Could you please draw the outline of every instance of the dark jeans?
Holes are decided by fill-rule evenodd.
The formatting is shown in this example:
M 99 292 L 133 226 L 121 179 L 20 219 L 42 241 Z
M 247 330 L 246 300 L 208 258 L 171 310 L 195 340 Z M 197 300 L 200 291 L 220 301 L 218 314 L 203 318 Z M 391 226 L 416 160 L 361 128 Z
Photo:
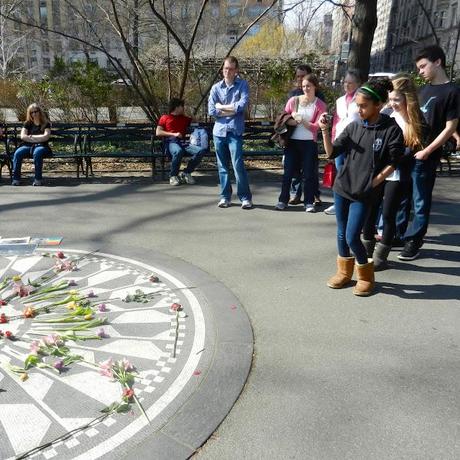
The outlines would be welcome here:
M 421 244 L 428 228 L 430 214 L 432 201 L 432 192 L 434 187 L 436 176 L 436 170 L 438 162 L 436 158 L 430 159 L 424 161 L 420 160 L 416 161 L 412 170 L 411 176 L 412 180 L 412 195 L 413 219 L 404 236 L 404 240 L 411 240 L 415 241 L 419 244 Z
M 302 175 L 302 184 L 304 192 L 304 204 L 313 204 L 315 194 L 318 189 L 318 156 L 317 143 L 312 140 L 290 140 L 285 154 L 284 169 L 281 192 L 279 197 L 279 201 L 287 204 L 289 200 L 291 184 L 300 164 Z
M 184 155 L 191 155 L 191 159 L 189 160 L 187 165 L 183 172 L 188 173 L 192 173 L 201 161 L 203 156 L 206 152 L 206 150 L 194 145 L 183 146 L 179 142 L 169 141 L 165 143 L 167 151 L 171 157 L 171 166 L 170 177 L 178 175 L 182 159 Z
M 363 238 L 366 240 L 373 240 L 376 232 L 376 225 L 378 218 L 380 207 L 382 205 L 383 232 L 381 242 L 386 245 L 391 246 L 396 233 L 396 217 L 404 192 L 408 185 L 406 182 L 394 181 L 385 181 L 379 188 L 375 190 L 367 218 L 363 230 Z
M 15 152 L 13 158 L 13 180 L 20 180 L 21 176 L 22 161 L 25 157 L 32 156 L 34 161 L 34 176 L 35 180 L 42 180 L 43 158 L 50 155 L 51 151 L 48 147 L 38 144 L 34 145 L 24 145 L 18 148 Z
M 366 264 L 368 261 L 366 251 L 360 237 L 361 232 L 368 214 L 370 205 L 360 201 L 351 201 L 336 193 L 334 195 L 337 226 L 337 241 L 339 256 L 344 257 L 350 257 L 350 250 L 352 251 L 358 264 Z

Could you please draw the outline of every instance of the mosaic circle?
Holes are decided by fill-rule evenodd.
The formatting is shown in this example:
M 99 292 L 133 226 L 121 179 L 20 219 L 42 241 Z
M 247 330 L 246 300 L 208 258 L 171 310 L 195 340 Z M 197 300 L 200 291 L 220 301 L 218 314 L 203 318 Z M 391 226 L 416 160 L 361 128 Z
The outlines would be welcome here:
M 98 458 L 116 449 L 145 427 L 160 427 L 162 413 L 184 389 L 191 378 L 198 373 L 197 368 L 205 342 L 205 321 L 199 301 L 190 288 L 175 277 L 156 267 L 137 261 L 112 255 L 66 249 L 61 259 L 54 253 L 37 252 L 32 255 L 0 257 L 0 298 L 4 300 L 0 310 L 4 319 L 0 331 L 0 458 L 72 458 L 85 459 Z M 116 377 L 124 372 L 133 376 L 128 385 Z M 60 286 L 67 286 L 55 292 L 51 289 Z

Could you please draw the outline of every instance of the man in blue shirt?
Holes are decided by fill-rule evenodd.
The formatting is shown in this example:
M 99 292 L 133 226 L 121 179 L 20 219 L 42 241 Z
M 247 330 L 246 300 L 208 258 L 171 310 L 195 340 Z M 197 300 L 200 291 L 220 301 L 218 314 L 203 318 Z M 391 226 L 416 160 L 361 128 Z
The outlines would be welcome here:
M 249 186 L 247 174 L 244 166 L 242 146 L 243 142 L 244 122 L 245 111 L 249 101 L 249 88 L 248 83 L 237 75 L 239 70 L 238 60 L 233 56 L 229 56 L 224 60 L 223 71 L 224 79 L 212 86 L 208 103 L 208 113 L 216 119 L 213 130 L 213 137 L 216 154 L 221 191 L 221 199 L 217 205 L 222 208 L 228 208 L 231 204 L 232 187 L 229 174 L 230 160 L 235 174 L 237 189 L 237 194 L 242 204 L 242 209 L 249 209 L 253 207 L 252 196 Z

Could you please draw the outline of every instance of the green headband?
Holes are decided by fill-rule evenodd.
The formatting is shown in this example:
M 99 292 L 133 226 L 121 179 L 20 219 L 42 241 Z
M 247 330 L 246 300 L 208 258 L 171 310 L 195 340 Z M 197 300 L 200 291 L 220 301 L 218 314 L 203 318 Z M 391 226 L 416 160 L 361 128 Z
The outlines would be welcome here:
M 361 89 L 364 90 L 373 95 L 377 98 L 378 101 L 383 102 L 383 101 L 380 95 L 374 91 L 374 90 L 367 86 L 361 86 L 360 90 Z

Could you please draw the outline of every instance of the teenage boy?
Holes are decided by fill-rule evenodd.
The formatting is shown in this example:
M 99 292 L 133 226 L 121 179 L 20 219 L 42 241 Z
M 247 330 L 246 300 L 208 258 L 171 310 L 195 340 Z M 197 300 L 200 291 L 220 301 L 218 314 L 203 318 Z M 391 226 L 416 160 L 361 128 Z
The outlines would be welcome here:
M 206 152 L 206 149 L 194 145 L 190 145 L 185 142 L 186 134 L 192 120 L 191 118 L 184 115 L 184 100 L 177 98 L 172 98 L 169 103 L 169 113 L 161 116 L 158 122 L 156 130 L 156 135 L 163 138 L 165 152 L 171 156 L 170 184 L 176 187 L 182 183 L 195 184 L 195 180 L 191 174 L 199 164 L 203 156 Z M 179 173 L 182 159 L 184 155 L 191 155 L 191 158 L 183 172 Z
M 233 56 L 228 56 L 223 62 L 223 73 L 224 79 L 214 85 L 211 90 L 208 102 L 208 112 L 215 120 L 213 131 L 213 137 L 217 161 L 221 193 L 221 198 L 218 204 L 219 208 L 228 208 L 231 204 L 232 189 L 229 172 L 230 160 L 234 170 L 237 188 L 237 195 L 241 202 L 242 209 L 249 209 L 253 207 L 251 193 L 243 158 L 243 148 L 244 116 L 249 100 L 249 87 L 247 82 L 238 76 L 239 68 L 238 60 Z
M 446 58 L 442 49 L 436 45 L 424 48 L 418 55 L 415 61 L 419 73 L 428 83 L 420 89 L 419 94 L 420 107 L 431 130 L 430 141 L 429 145 L 414 154 L 415 162 L 411 175 L 413 184 L 412 199 L 414 217 L 404 236 L 405 247 L 397 257 L 401 260 L 413 260 L 417 258 L 428 228 L 432 199 L 432 193 L 436 176 L 436 171 L 444 143 L 455 133 L 460 115 L 460 88 L 454 83 L 449 81 L 446 71 Z

